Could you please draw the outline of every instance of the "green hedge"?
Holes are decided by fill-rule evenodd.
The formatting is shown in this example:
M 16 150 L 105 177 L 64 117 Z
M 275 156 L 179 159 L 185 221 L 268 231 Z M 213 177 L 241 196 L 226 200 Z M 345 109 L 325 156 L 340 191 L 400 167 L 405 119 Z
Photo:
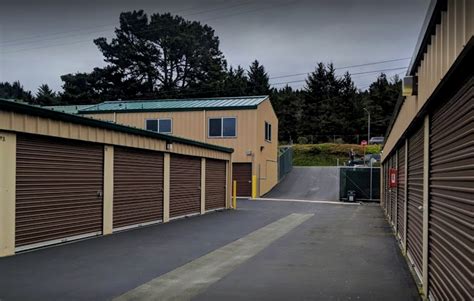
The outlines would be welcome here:
M 356 154 L 357 158 L 364 156 L 364 149 L 361 145 L 345 144 L 336 144 L 326 143 L 324 144 L 297 144 L 293 146 L 294 155 L 293 160 L 293 165 L 298 166 L 336 166 L 339 158 L 339 165 L 342 165 L 349 160 L 349 152 L 352 148 Z M 380 153 L 381 149 L 381 145 L 368 145 L 365 150 L 365 154 L 373 154 Z

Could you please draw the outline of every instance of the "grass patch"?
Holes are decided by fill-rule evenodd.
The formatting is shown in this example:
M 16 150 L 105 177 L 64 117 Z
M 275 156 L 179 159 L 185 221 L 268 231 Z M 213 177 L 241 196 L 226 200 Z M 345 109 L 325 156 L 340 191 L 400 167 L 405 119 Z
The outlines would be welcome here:
M 293 166 L 336 166 L 339 159 L 339 165 L 342 165 L 349 160 L 349 152 L 352 148 L 356 154 L 356 157 L 362 157 L 364 154 L 364 150 L 362 146 L 353 144 L 338 144 L 327 143 L 323 144 L 298 144 L 293 146 Z M 381 145 L 370 145 L 366 147 L 365 154 L 380 153 L 381 149 Z

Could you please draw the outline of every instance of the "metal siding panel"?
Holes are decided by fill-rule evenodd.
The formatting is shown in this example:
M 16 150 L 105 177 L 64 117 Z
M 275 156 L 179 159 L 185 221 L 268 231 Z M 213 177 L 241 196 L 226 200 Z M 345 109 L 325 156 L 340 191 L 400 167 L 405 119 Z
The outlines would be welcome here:
M 163 216 L 163 163 L 164 158 L 163 153 L 130 148 L 116 147 L 114 150 L 114 184 L 113 215 L 113 227 L 115 228 L 162 220 Z
M 206 173 L 205 180 L 206 178 L 205 191 L 205 209 L 207 210 L 219 208 L 224 208 L 226 204 L 226 161 L 206 159 Z
M 408 171 L 407 188 L 408 192 L 407 203 L 407 250 L 411 255 L 414 261 L 415 266 L 420 274 L 421 276 L 422 266 L 422 225 L 423 219 L 422 212 L 419 208 L 423 206 L 423 152 L 424 134 L 423 127 L 421 126 L 409 137 L 408 144 Z
M 252 163 L 233 163 L 233 181 L 237 181 L 237 196 L 246 197 L 250 197 L 252 193 Z
M 16 206 L 16 247 L 102 231 L 102 199 L 99 195 L 103 190 L 103 146 L 71 140 L 45 138 L 31 135 L 18 135 L 17 146 Z
M 473 272 L 474 268 L 472 251 L 474 246 L 473 231 L 474 209 L 474 142 L 474 108 L 474 82 L 472 78 L 452 99 L 437 108 L 433 115 L 431 125 L 430 168 L 429 239 L 429 266 L 428 270 L 430 295 L 436 300 L 473 300 Z
M 201 158 L 171 154 L 170 165 L 170 217 L 175 217 L 187 215 L 189 214 L 200 213 L 201 207 Z
M 405 182 L 405 146 L 403 143 L 398 150 L 398 162 L 397 173 L 398 181 L 397 190 L 398 188 L 397 197 L 397 211 L 398 215 L 397 220 L 397 230 L 402 240 L 403 240 L 404 236 L 404 218 L 405 214 L 404 209 L 404 195 L 406 183 Z

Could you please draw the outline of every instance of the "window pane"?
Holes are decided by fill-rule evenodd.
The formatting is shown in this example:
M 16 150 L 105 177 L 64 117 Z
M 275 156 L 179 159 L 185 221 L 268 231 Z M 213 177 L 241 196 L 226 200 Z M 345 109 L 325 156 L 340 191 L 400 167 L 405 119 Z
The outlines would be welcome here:
M 146 130 L 157 132 L 158 132 L 158 121 L 156 120 L 146 120 Z
M 272 139 L 272 131 L 271 133 L 272 127 L 270 123 L 268 126 L 268 140 L 271 141 Z
M 234 118 L 224 118 L 223 121 L 223 136 L 228 137 L 235 137 L 236 135 L 236 119 Z
M 171 123 L 172 125 L 171 119 L 163 119 L 159 120 L 159 132 L 162 133 L 170 133 L 172 132 L 172 128 Z
M 220 137 L 221 135 L 221 130 L 222 128 L 221 123 L 221 119 L 219 118 L 212 118 L 214 119 L 209 119 L 209 136 L 212 137 Z

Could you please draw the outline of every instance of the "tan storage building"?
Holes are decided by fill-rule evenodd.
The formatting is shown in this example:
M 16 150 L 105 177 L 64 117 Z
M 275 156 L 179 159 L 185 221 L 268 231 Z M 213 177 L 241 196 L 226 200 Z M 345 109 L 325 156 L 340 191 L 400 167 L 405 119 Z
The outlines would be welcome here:
M 232 149 L 177 137 L 26 105 L 0 99 L 0 256 L 7 256 L 19 251 L 93 236 L 109 234 L 120 230 L 163 222 L 182 217 L 230 207 L 232 163 Z
M 162 133 L 184 137 L 195 140 L 235 149 L 232 157 L 234 178 L 237 182 L 237 195 L 247 197 L 252 195 L 252 179 L 254 179 L 254 196 L 260 196 L 271 190 L 278 183 L 278 169 L 277 165 L 278 147 L 278 121 L 268 96 L 246 96 L 242 97 L 208 98 L 204 99 L 165 99 L 136 101 L 118 101 L 106 102 L 91 106 L 68 106 L 48 107 L 54 110 L 65 111 L 97 119 Z
M 474 62 L 474 0 L 438 0 L 431 3 L 414 55 L 404 82 L 403 96 L 398 102 L 388 131 L 388 135 L 383 150 L 382 167 L 383 191 L 382 205 L 400 241 L 400 245 L 414 271 L 425 297 L 431 300 L 474 300 L 474 234 Z

